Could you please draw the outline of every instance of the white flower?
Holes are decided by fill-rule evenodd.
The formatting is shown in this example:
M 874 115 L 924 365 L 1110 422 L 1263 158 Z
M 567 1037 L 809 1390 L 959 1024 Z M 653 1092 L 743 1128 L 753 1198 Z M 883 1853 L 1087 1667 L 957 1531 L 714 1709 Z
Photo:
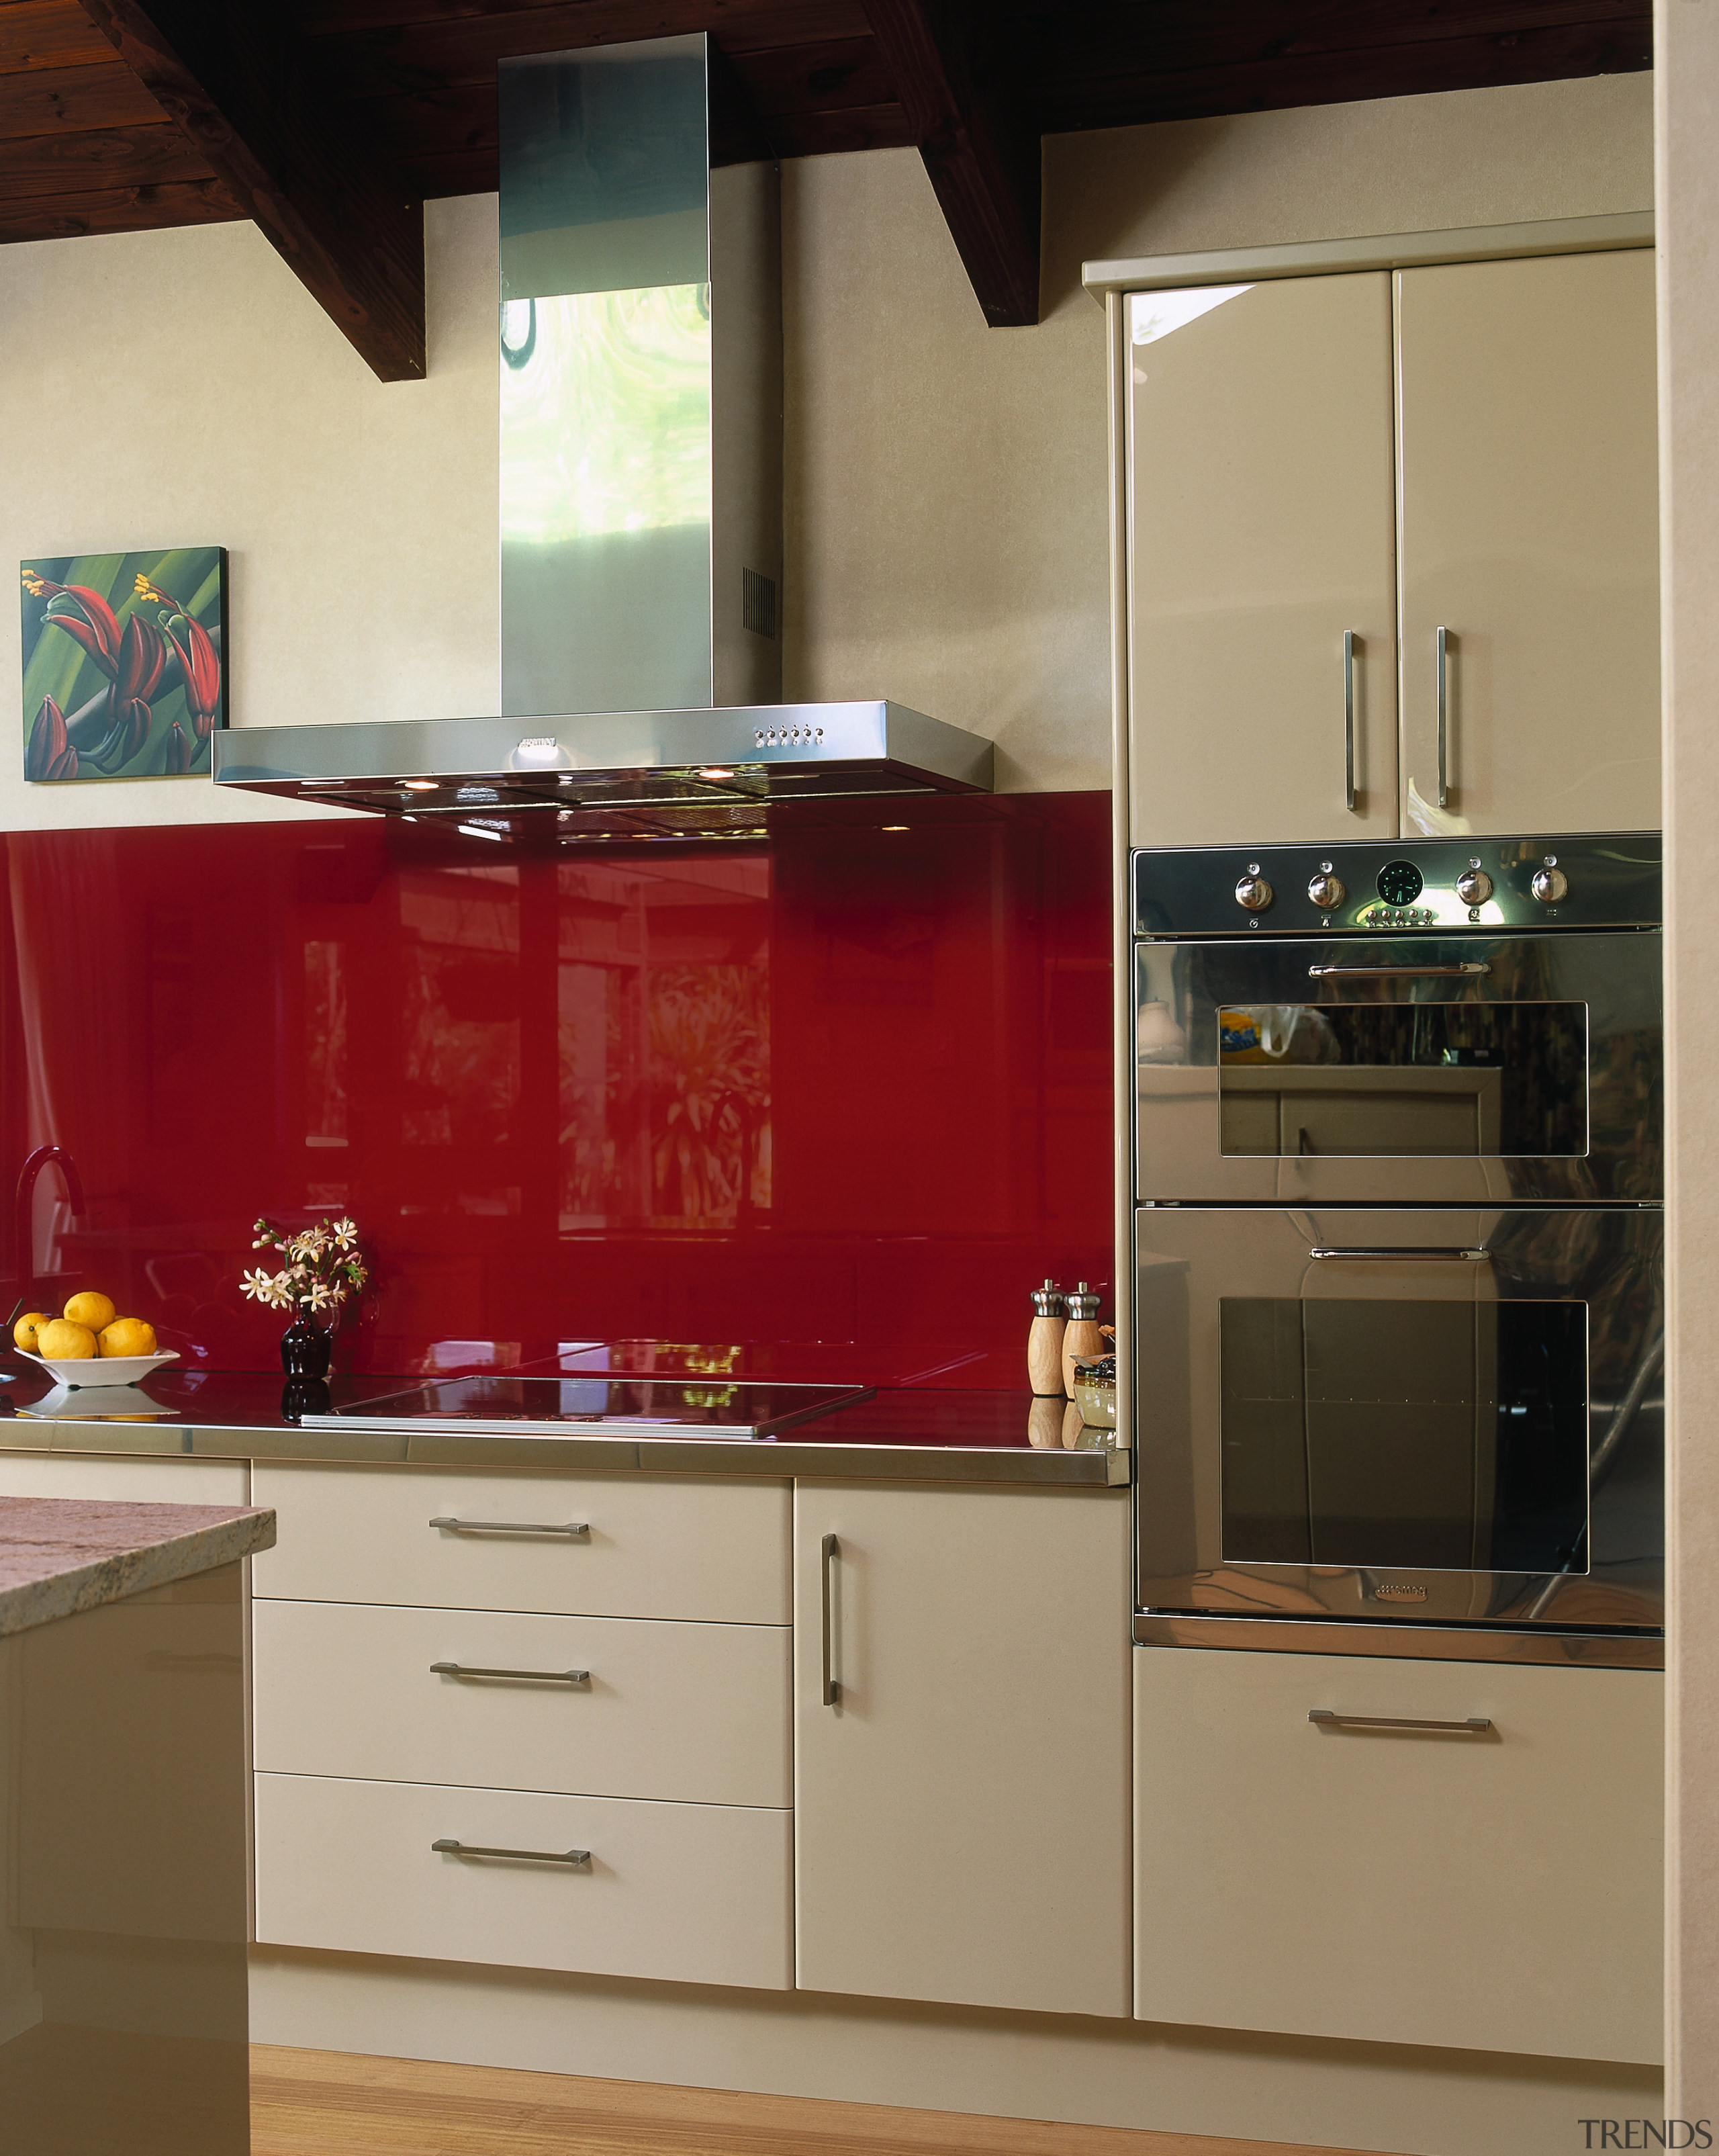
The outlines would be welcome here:
M 357 1232 L 355 1222 L 348 1217 L 343 1217 L 332 1224 L 331 1233 L 332 1242 L 336 1249 L 343 1251 L 351 1249 L 356 1244 Z
M 312 1311 L 319 1311 L 329 1307 L 333 1300 L 332 1292 L 326 1282 L 314 1281 L 310 1284 L 306 1298 Z

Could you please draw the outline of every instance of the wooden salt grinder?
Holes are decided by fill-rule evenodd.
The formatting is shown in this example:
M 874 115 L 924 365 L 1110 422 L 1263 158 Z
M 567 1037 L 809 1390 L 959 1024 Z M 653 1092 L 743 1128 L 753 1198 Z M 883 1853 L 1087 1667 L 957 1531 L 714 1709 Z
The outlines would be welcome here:
M 1061 1345 L 1061 1386 L 1068 1399 L 1074 1399 L 1076 1360 L 1096 1360 L 1105 1353 L 1104 1339 L 1097 1321 L 1101 1299 L 1084 1281 L 1078 1282 L 1076 1290 L 1065 1298 L 1069 1317 Z
M 1029 1333 L 1027 1357 L 1030 1389 L 1036 1396 L 1054 1396 L 1063 1392 L 1063 1351 L 1066 1316 L 1064 1299 L 1053 1281 L 1046 1279 L 1042 1290 L 1033 1291 L 1031 1297 L 1034 1315 Z

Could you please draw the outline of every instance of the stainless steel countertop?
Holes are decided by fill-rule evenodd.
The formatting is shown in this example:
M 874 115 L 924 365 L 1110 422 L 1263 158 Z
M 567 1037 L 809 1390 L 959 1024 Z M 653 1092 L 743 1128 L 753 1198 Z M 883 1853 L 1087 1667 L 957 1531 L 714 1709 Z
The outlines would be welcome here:
M 0 1374 L 0 1451 L 332 1463 L 461 1466 L 544 1472 L 639 1472 L 793 1479 L 878 1480 L 1096 1487 L 1125 1486 L 1131 1479 L 1131 1454 L 1111 1431 L 1083 1429 L 1074 1449 L 1035 1447 L 1027 1440 L 1030 1395 L 933 1389 L 890 1390 L 772 1440 L 699 1436 L 644 1440 L 618 1433 L 535 1437 L 419 1431 L 405 1423 L 391 1430 L 303 1428 L 281 1413 L 281 1381 L 252 1374 L 161 1370 L 120 1399 L 111 1389 L 86 1406 L 30 1377 Z M 377 1377 L 330 1381 L 336 1407 L 380 1399 L 420 1380 Z

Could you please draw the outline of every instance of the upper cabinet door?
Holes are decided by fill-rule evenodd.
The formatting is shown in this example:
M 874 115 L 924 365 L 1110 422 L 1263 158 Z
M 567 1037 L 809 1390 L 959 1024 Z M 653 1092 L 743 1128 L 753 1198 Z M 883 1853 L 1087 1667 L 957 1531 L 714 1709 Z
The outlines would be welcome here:
M 1128 301 L 1131 752 L 1131 832 L 1135 844 L 1326 841 L 1396 834 L 1398 812 L 1390 290 L 1387 272 L 1131 295 Z
M 1398 273 L 1403 830 L 1412 834 L 1532 834 L 1658 828 L 1660 798 L 1655 271 L 1650 249 L 1429 267 Z M 1439 807 L 1439 629 L 1444 629 L 1444 806 Z

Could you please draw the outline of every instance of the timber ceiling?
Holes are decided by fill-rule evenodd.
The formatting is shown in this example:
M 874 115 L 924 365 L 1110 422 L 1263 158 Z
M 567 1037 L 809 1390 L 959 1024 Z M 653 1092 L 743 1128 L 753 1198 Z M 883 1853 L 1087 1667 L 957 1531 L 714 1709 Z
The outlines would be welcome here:
M 739 126 L 780 157 L 917 146 L 988 319 L 1002 326 L 1038 318 L 1038 139 L 1048 132 L 1622 71 L 1650 65 L 1651 0 L 0 0 L 0 242 L 254 218 L 383 380 L 423 373 L 422 201 L 496 186 L 495 63 L 506 55 L 706 30 L 727 60 Z

